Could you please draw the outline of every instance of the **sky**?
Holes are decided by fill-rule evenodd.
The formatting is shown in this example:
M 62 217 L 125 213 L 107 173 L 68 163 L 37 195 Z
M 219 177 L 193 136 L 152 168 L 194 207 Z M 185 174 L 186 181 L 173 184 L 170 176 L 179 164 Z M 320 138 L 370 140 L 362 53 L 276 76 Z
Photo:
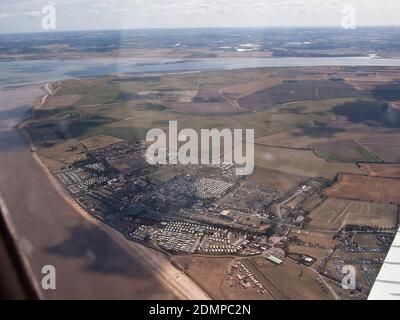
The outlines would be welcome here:
M 308 26 L 341 26 L 344 15 L 341 10 L 346 6 L 354 6 L 356 14 L 356 26 L 377 25 L 400 25 L 400 0 L 52 0 L 0 0 L 0 33 L 49 31 L 42 28 L 43 15 L 42 10 L 43 6 L 50 4 L 55 8 L 56 26 L 56 31 L 104 29 L 168 28 L 207 27 L 251 27 Z

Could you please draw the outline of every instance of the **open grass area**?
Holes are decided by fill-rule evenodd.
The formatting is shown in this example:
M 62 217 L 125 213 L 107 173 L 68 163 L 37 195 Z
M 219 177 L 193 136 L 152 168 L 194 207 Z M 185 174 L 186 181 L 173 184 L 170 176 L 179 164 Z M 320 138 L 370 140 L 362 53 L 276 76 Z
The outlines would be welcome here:
M 186 271 L 196 282 L 201 284 L 202 288 L 207 291 L 210 295 L 216 299 L 225 299 L 223 292 L 221 290 L 222 283 L 231 263 L 233 262 L 233 258 L 209 257 L 201 257 L 195 256 L 191 258 Z
M 377 203 L 362 201 L 356 201 L 332 198 L 328 198 L 319 206 L 308 215 L 311 227 L 335 230 L 345 227 L 347 225 L 360 225 L 373 226 L 377 225 L 383 228 L 392 228 L 396 226 L 397 218 L 397 205 Z
M 273 170 L 260 167 L 256 167 L 254 173 L 246 178 L 246 181 L 254 183 L 276 189 L 284 193 L 288 191 L 298 185 L 307 178 L 305 177 L 280 171 Z
M 302 150 L 286 149 L 256 145 L 255 150 L 255 161 L 256 165 L 263 168 L 281 171 L 296 175 L 300 175 L 309 177 L 318 176 L 328 178 L 333 178 L 338 172 L 359 173 L 359 169 L 355 164 L 347 163 L 330 163 L 316 156 L 312 150 Z
M 316 279 L 317 273 L 309 268 L 299 265 L 287 258 L 282 265 L 274 265 L 262 258 L 255 258 L 253 259 L 243 259 L 242 261 L 263 284 L 275 299 L 282 299 L 319 300 L 326 300 L 333 299 L 333 296 L 329 293 L 323 290 L 321 286 Z

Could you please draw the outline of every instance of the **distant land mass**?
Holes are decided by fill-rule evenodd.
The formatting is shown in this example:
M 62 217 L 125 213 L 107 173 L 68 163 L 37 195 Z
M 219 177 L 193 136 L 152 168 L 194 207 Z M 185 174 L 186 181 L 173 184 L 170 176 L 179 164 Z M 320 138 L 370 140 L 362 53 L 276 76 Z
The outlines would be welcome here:
M 400 27 L 361 27 L 354 30 L 344 30 L 340 28 L 251 28 L 151 29 L 126 30 L 58 32 L 23 34 L 0 34 L 0 60 L 39 59 L 74 59 L 86 57 L 123 56 L 150 58 L 150 57 L 179 58 L 257 57 L 336 57 L 363 56 L 373 53 L 378 54 L 383 57 L 397 57 L 400 46 Z

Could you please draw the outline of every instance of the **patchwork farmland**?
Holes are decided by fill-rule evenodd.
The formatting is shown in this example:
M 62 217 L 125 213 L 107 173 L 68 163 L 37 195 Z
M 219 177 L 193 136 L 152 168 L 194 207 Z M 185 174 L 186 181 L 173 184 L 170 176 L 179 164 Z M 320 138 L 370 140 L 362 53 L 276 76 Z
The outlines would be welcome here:
M 374 154 L 353 140 L 335 140 L 331 141 L 311 144 L 310 147 L 314 150 L 317 155 L 330 161 L 351 162 L 381 162 L 382 160 Z

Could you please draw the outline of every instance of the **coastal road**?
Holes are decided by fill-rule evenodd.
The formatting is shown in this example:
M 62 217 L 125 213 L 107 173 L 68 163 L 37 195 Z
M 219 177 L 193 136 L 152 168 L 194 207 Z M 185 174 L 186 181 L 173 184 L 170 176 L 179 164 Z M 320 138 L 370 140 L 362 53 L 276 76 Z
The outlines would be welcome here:
M 208 299 L 208 297 L 190 278 L 173 267 L 162 254 L 125 239 L 122 234 L 91 217 L 71 200 L 49 174 L 47 170 L 38 160 L 37 156 L 30 148 L 21 134 L 15 127 L 27 114 L 34 101 L 39 101 L 44 92 L 36 86 L 9 89 L 0 89 L 0 193 L 8 209 L 7 219 L 29 268 L 28 269 L 41 298 L 48 299 Z M 42 269 L 43 265 L 53 265 L 56 270 L 56 290 L 41 289 Z

